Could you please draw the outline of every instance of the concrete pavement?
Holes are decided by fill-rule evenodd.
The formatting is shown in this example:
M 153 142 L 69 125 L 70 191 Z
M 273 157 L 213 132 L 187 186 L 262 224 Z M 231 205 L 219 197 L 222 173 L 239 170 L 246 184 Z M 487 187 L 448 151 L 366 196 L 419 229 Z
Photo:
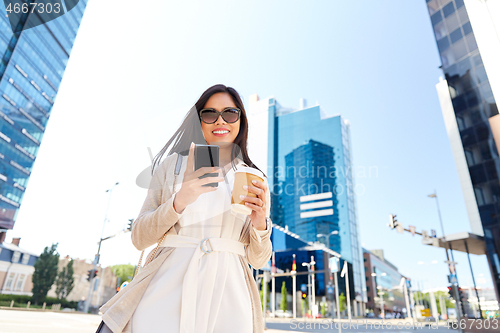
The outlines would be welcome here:
M 2 309 L 0 312 L 0 333 L 66 333 L 70 332 L 81 333 L 94 333 L 102 318 L 98 315 L 70 312 L 59 312 L 11 310 Z M 376 332 L 407 333 L 418 331 L 427 331 L 439 333 L 447 332 L 451 333 L 455 331 L 443 326 L 444 322 L 438 327 L 431 330 L 431 327 L 420 326 L 415 330 L 411 328 L 410 322 L 402 320 L 391 320 L 361 319 L 355 323 L 354 319 L 350 328 L 347 320 L 342 320 L 343 326 L 342 333 L 350 333 L 352 332 L 363 333 L 370 331 Z M 267 326 L 266 333 L 279 333 L 324 332 L 339 332 L 330 319 L 305 319 L 300 319 L 268 318 L 266 320 Z

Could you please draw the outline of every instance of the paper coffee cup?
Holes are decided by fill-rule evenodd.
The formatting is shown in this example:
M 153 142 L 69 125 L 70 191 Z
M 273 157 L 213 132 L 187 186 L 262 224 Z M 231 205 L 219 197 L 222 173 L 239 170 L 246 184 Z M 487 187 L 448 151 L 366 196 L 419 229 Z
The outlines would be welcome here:
M 248 167 L 239 167 L 235 172 L 233 187 L 232 197 L 231 202 L 231 208 L 234 213 L 239 213 L 241 214 L 250 215 L 252 211 L 251 207 L 246 206 L 244 200 L 240 199 L 240 195 L 248 196 L 253 197 L 257 197 L 257 195 L 244 189 L 242 185 L 255 186 L 252 184 L 252 180 L 256 180 L 262 182 L 264 181 L 264 176 L 262 172 L 254 168 Z

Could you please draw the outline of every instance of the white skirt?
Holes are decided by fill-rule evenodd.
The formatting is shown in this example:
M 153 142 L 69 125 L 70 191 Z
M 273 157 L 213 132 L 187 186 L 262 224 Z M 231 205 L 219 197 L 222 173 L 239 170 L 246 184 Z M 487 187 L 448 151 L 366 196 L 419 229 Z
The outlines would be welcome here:
M 191 319 L 195 320 L 195 333 L 232 333 L 236 332 L 247 333 L 253 333 L 251 300 L 239 259 L 236 254 L 228 252 L 215 252 L 201 257 L 199 267 L 196 310 Z M 180 325 L 183 279 L 195 248 L 175 248 L 162 265 L 152 279 L 131 319 L 132 333 L 141 333 L 180 332 Z M 204 276 L 215 273 L 215 284 L 213 290 L 207 290 L 204 286 Z

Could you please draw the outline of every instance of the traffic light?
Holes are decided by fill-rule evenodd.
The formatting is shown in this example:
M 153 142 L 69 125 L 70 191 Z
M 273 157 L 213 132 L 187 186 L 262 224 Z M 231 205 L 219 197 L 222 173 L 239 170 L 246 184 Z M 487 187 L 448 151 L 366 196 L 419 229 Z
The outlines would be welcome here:
M 127 229 L 128 231 L 132 231 L 132 227 L 134 220 L 135 219 L 129 219 L 129 221 Z
M 302 299 L 306 299 L 307 297 L 307 296 L 306 292 L 303 292 L 302 290 Z
M 396 228 L 397 224 L 397 220 L 396 217 L 397 215 L 390 214 L 390 221 L 388 226 L 392 229 Z
M 462 303 L 467 301 L 466 296 L 464 293 L 462 288 L 458 287 L 458 296 L 461 303 L 462 301 Z
M 458 301 L 460 302 L 460 306 L 462 311 L 462 314 L 465 314 L 466 312 L 466 304 L 468 301 L 466 296 L 463 291 L 463 289 L 457 286 L 458 294 Z
M 453 285 L 451 285 L 446 288 L 448 288 L 448 292 L 450 296 L 452 299 L 456 299 L 454 291 Z
M 99 271 L 95 270 L 91 270 L 93 269 L 89 270 L 88 269 L 87 281 L 90 281 L 92 278 L 97 277 L 97 272 Z M 92 273 L 93 271 L 93 275 Z
M 120 291 L 121 281 L 121 277 L 117 277 L 116 291 L 118 292 Z

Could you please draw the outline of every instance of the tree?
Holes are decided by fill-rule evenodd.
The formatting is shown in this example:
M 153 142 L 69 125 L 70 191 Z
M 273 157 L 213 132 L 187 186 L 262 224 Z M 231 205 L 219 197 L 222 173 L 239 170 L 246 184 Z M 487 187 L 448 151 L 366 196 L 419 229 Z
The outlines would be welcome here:
M 34 304 L 37 304 L 45 298 L 52 285 L 53 285 L 58 271 L 59 254 L 56 250 L 58 243 L 51 245 L 50 250 L 47 246 L 34 264 L 34 272 L 32 277 L 33 285 L 32 291 Z
M 283 281 L 282 284 L 281 294 L 282 296 L 280 307 L 281 310 L 286 311 L 287 309 L 288 302 L 287 301 L 287 291 L 285 281 Z
M 134 265 L 128 264 L 120 264 L 122 265 L 117 265 L 111 266 L 111 268 L 114 274 L 120 282 L 121 283 L 128 281 L 130 282 L 134 274 L 135 269 Z
M 321 308 L 320 311 L 322 316 L 325 317 L 326 315 L 326 302 L 322 302 L 321 304 Z
M 65 299 L 69 295 L 72 290 L 74 286 L 74 280 L 73 276 L 74 272 L 73 267 L 73 261 L 70 259 L 68 263 L 58 274 L 56 280 L 56 294 L 59 299 Z
M 344 293 L 341 293 L 339 297 L 339 308 L 340 312 L 342 312 L 346 310 L 346 296 L 345 298 Z
M 307 298 L 301 300 L 302 314 L 304 317 L 309 311 L 309 297 L 305 297 Z

